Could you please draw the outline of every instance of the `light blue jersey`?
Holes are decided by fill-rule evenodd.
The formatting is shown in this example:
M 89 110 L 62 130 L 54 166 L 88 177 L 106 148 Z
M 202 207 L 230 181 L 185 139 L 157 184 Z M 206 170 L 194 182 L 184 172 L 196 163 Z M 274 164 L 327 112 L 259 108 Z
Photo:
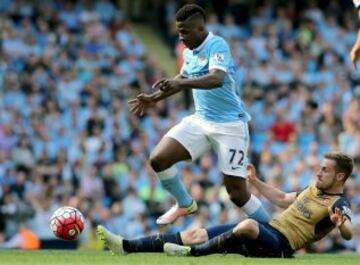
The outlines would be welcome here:
M 200 46 L 192 50 L 186 48 L 183 53 L 184 63 L 181 70 L 181 75 L 188 79 L 196 78 L 200 76 L 208 74 L 211 69 L 217 69 L 227 72 L 222 87 L 210 89 L 192 89 L 195 107 L 195 114 L 203 119 L 216 122 L 229 122 L 238 120 L 249 121 L 250 115 L 246 111 L 240 97 L 240 88 L 236 89 L 235 78 L 235 67 L 229 47 L 224 39 L 209 32 L 207 37 Z

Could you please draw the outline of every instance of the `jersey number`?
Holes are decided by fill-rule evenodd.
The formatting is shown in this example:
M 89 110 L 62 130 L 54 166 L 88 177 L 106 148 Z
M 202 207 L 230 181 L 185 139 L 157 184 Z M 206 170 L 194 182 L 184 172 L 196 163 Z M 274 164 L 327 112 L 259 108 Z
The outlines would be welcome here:
M 231 155 L 230 159 L 229 164 L 232 164 L 237 161 L 237 165 L 239 166 L 243 166 L 244 154 L 245 153 L 241 150 L 231 149 L 229 149 L 229 151 L 231 154 Z M 237 156 L 236 160 L 235 161 L 235 156 Z

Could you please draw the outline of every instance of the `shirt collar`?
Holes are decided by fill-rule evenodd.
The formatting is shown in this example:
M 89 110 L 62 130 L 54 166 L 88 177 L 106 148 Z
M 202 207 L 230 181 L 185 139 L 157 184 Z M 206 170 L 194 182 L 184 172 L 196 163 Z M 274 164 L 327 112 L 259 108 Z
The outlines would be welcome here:
M 192 50 L 195 53 L 201 52 L 199 51 L 203 48 L 207 41 L 208 41 L 213 37 L 213 33 L 211 32 L 209 32 L 207 36 L 203 42 L 197 47 Z
M 320 196 L 324 195 L 333 196 L 343 196 L 343 193 L 328 193 L 323 191 L 319 189 L 318 188 L 317 195 Z

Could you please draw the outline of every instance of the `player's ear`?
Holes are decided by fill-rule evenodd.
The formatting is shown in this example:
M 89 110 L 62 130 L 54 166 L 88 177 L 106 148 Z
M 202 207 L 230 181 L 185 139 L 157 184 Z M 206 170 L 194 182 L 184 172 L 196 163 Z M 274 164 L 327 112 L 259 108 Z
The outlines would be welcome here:
M 345 173 L 339 172 L 341 173 L 337 173 L 336 176 L 337 181 L 343 181 L 344 183 L 345 177 Z

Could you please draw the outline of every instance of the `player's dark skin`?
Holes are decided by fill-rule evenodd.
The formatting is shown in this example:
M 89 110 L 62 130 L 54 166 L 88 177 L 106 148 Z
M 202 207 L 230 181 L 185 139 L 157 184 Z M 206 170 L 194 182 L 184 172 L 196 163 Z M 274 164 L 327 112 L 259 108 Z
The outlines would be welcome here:
M 150 95 L 141 94 L 134 99 L 129 101 L 130 111 L 137 115 L 142 115 L 145 109 L 154 106 L 156 102 L 179 92 L 184 89 L 210 89 L 222 86 L 226 75 L 226 72 L 216 69 L 212 69 L 208 74 L 194 79 L 185 79 L 180 74 L 171 79 L 165 79 L 158 81 L 153 87 L 158 90 Z M 189 152 L 175 139 L 168 137 L 163 137 L 152 152 L 149 159 L 152 167 L 155 172 L 162 172 L 178 162 L 191 159 Z M 205 27 L 205 22 L 201 16 L 195 16 L 194 18 L 181 22 L 176 22 L 176 26 L 179 38 L 189 49 L 193 49 L 197 47 L 206 39 L 208 32 Z M 251 194 L 247 191 L 246 178 L 224 174 L 224 184 L 232 202 L 241 208 L 249 199 Z

